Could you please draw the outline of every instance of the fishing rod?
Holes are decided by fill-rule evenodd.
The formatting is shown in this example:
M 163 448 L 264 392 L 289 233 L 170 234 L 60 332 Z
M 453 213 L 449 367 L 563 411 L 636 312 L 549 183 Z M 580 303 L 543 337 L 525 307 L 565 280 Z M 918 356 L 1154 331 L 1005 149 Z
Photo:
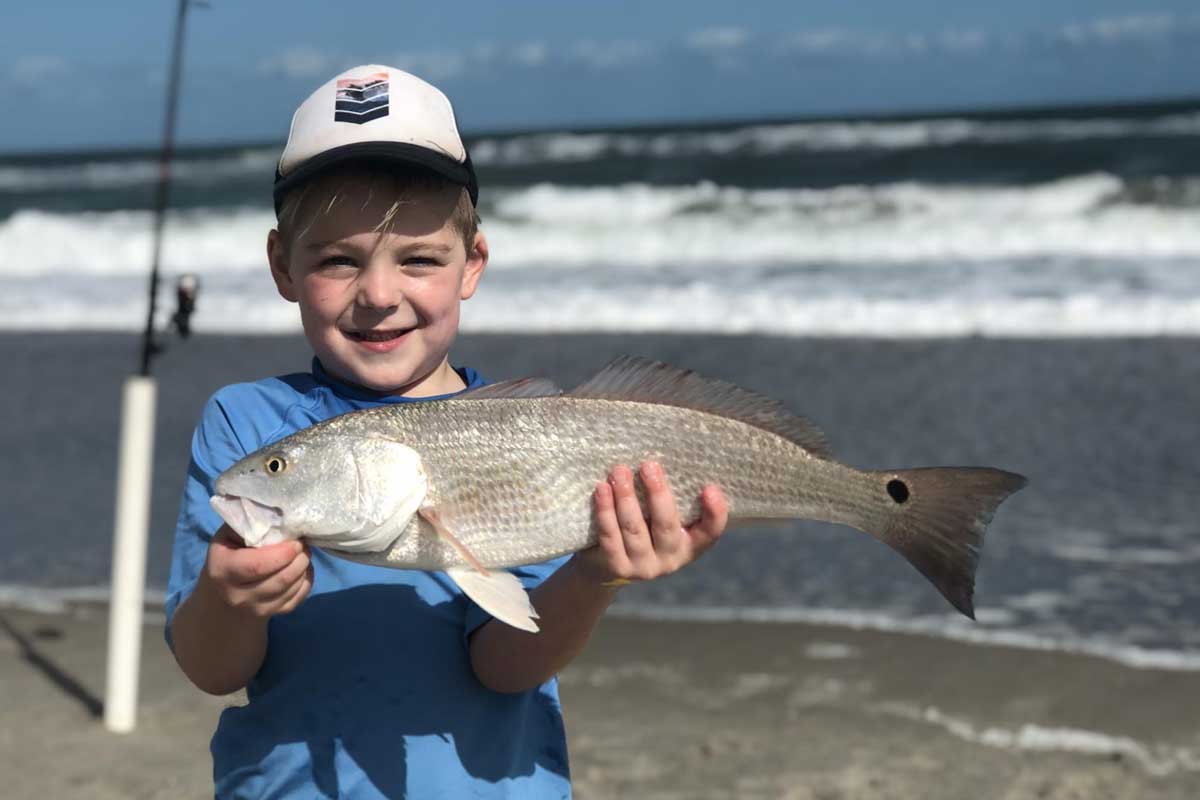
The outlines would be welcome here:
M 199 0 L 179 0 L 175 23 L 155 208 L 152 259 L 149 287 L 149 308 L 142 344 L 139 374 L 128 376 L 123 387 L 115 505 L 105 700 L 103 708 L 105 728 L 116 733 L 127 733 L 135 729 L 145 588 L 145 568 L 149 523 L 157 388 L 150 374 L 150 358 L 161 349 L 154 340 L 154 324 L 164 223 L 168 200 L 187 11 L 190 5 L 207 6 Z M 182 283 L 180 293 L 182 313 Z
M 181 78 L 187 14 L 189 6 L 210 7 L 206 0 L 179 0 L 176 14 L 161 151 L 154 209 L 153 246 L 149 286 L 149 307 L 142 342 L 139 375 L 150 376 L 150 359 L 162 349 L 154 340 L 154 321 L 157 309 L 157 297 L 160 280 L 160 264 L 165 217 L 170 195 L 171 165 L 174 155 L 174 142 L 180 82 Z

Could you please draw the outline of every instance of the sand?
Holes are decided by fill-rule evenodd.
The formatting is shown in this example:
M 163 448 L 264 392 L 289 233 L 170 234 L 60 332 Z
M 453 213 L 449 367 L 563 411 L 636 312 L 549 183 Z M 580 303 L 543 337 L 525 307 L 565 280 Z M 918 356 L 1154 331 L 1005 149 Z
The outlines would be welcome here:
M 1093 657 L 960 643 L 928 637 L 796 624 L 677 623 L 609 618 L 603 622 L 585 653 L 561 676 L 575 791 L 577 798 L 780 798 L 834 800 L 878 798 L 1146 800 L 1200 798 L 1200 673 L 1136 669 Z M 135 733 L 106 733 L 97 715 L 104 682 L 106 609 L 82 604 L 60 614 L 0 610 L 0 772 L 4 798 L 183 798 L 211 796 L 208 740 L 222 707 L 241 699 L 208 697 L 186 683 L 162 641 L 159 621 L 149 619 L 143 648 L 140 714 Z
M 608 619 L 561 681 L 577 798 L 971 798 L 1200 799 L 1200 673 L 1134 669 L 1092 657 L 956 643 L 934 638 L 792 624 L 687 624 Z M 1001 608 L 1014 576 L 1036 574 L 1030 585 L 1073 586 L 1063 564 L 1017 546 L 1023 521 L 1062 520 L 1081 528 L 1194 530 L 1195 488 L 1173 476 L 1194 474 L 1200 382 L 1194 340 L 994 341 L 981 339 L 911 342 L 652 335 L 637 336 L 469 336 L 456 348 L 460 362 L 482 367 L 492 379 L 542 373 L 572 386 L 617 352 L 640 353 L 700 369 L 775 395 L 820 421 L 851 463 L 997 463 L 1029 473 L 1035 482 L 1003 511 L 1004 535 L 992 537 L 981 572 L 990 608 Z M 0 798 L 182 798 L 211 796 L 209 738 L 222 708 L 238 698 L 209 698 L 188 685 L 163 644 L 159 622 L 146 626 L 139 728 L 130 735 L 107 734 L 96 716 L 104 683 L 104 607 L 80 605 L 53 615 L 0 608 Z M 0 503 L 9 513 L 0 529 L 0 585 L 89 586 L 107 582 L 119 382 L 136 362 L 136 337 L 125 334 L 0 334 L 0 352 L 22 381 L 0 396 L 6 457 L 0 460 Z M 173 346 L 156 364 L 160 393 L 149 583 L 163 586 L 190 431 L 205 397 L 220 384 L 307 366 L 302 337 L 201 336 Z M 1167 626 L 1184 646 L 1197 615 L 1192 582 L 1163 566 L 1145 582 L 1110 581 L 1076 610 L 1086 632 Z M 789 552 L 784 583 L 819 582 L 822 607 L 836 607 L 844 587 L 867 608 L 887 585 L 875 564 L 893 567 L 901 586 L 920 581 L 893 553 L 872 562 L 862 552 L 833 555 L 831 540 L 814 550 Z M 731 537 L 725 555 L 628 594 L 648 607 L 686 606 L 690 599 L 772 604 L 775 596 L 748 598 L 762 572 Z M 1168 545 L 1134 539 L 1133 546 Z

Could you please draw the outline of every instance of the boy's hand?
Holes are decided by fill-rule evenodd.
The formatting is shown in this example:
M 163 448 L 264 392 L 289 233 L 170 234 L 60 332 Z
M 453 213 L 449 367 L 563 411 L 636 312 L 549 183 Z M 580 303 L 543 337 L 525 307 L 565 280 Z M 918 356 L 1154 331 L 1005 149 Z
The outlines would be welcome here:
M 701 518 L 689 527 L 682 526 L 676 502 L 661 465 L 649 461 L 641 464 L 640 473 L 645 490 L 648 522 L 635 492 L 632 472 L 624 465 L 614 467 L 607 483 L 597 484 L 594 496 L 599 535 L 597 545 L 576 555 L 577 566 L 599 583 L 621 583 L 633 580 L 648 580 L 672 573 L 693 561 L 714 545 L 723 532 L 728 520 L 728 504 L 719 487 L 710 484 L 701 491 Z
M 307 596 L 313 584 L 312 568 L 307 546 L 295 541 L 284 542 L 257 548 L 246 547 L 239 537 L 226 525 L 222 525 L 211 541 L 203 574 L 218 598 L 230 608 L 258 618 L 265 618 L 294 610 Z

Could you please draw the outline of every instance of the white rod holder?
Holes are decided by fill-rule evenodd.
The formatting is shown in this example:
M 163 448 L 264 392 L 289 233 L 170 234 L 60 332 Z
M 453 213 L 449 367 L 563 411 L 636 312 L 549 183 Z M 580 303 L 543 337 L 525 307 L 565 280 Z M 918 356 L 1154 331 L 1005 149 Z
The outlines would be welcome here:
M 146 554 L 148 533 L 156 403 L 156 384 L 153 378 L 132 375 L 123 386 L 114 531 L 104 722 L 108 730 L 120 733 L 130 732 L 135 728 L 142 628 Z

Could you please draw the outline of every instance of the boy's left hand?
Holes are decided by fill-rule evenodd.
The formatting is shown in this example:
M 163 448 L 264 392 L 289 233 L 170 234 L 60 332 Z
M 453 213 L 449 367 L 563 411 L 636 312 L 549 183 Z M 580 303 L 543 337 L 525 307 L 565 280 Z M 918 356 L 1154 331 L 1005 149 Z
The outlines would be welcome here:
M 645 492 L 648 521 L 635 493 L 632 472 L 624 465 L 614 467 L 607 483 L 598 483 L 594 495 L 598 534 L 598 544 L 575 555 L 578 567 L 599 583 L 616 585 L 635 580 L 648 580 L 670 574 L 692 562 L 715 544 L 725 529 L 728 519 L 728 502 L 718 486 L 709 484 L 701 492 L 701 518 L 686 528 L 681 523 L 676 502 L 661 465 L 655 462 L 644 462 L 639 469 Z

